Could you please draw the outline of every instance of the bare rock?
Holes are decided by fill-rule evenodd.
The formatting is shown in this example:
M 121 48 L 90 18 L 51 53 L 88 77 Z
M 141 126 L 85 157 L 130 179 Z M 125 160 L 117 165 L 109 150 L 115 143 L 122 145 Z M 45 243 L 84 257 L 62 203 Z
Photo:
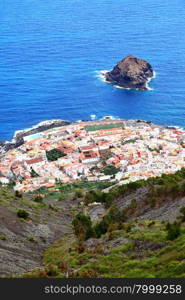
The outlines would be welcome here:
M 105 76 L 106 80 L 109 82 L 116 84 L 121 87 L 131 89 L 148 90 L 147 83 L 154 75 L 154 73 L 152 67 L 147 61 L 130 55 L 125 58 L 119 62 L 117 64 L 113 69 L 112 71 L 106 73 Z

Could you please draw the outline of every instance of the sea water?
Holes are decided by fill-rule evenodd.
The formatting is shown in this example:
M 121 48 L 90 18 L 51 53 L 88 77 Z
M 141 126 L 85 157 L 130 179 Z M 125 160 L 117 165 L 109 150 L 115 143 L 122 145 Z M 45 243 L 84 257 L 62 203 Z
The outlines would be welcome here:
M 8 0 L 0 2 L 0 140 L 11 139 L 15 131 L 30 127 L 42 121 L 51 119 L 80 120 L 99 119 L 106 115 L 127 119 L 143 119 L 165 125 L 175 125 L 185 127 L 185 36 L 184 32 L 185 24 L 185 6 L 183 0 L 170 1 L 166 0 L 115 0 L 93 0 L 89 1 L 83 0 Z M 151 90 L 145 91 L 138 91 L 119 89 L 112 85 L 103 82 L 99 76 L 102 70 L 110 70 L 119 60 L 130 54 L 146 59 L 152 65 L 157 75 L 149 84 Z

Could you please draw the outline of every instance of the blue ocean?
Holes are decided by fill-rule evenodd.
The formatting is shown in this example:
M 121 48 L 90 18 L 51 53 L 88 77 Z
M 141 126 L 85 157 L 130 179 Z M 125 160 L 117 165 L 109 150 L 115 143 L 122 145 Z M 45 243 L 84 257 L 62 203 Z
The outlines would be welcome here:
M 181 0 L 172 1 L 166 0 L 115 0 L 49 0 L 45 1 L 41 0 L 1 0 L 0 5 L 0 140 L 6 140 L 11 139 L 15 131 L 33 126 L 39 122 L 52 119 L 81 120 L 99 119 L 106 115 L 127 119 L 142 119 L 165 125 L 174 125 L 185 127 L 185 2 Z M 109 84 L 102 82 L 98 76 L 101 70 L 110 70 L 119 60 L 130 54 L 134 55 L 149 61 L 156 73 L 156 78 L 150 82 L 151 91 L 135 91 L 119 89 Z

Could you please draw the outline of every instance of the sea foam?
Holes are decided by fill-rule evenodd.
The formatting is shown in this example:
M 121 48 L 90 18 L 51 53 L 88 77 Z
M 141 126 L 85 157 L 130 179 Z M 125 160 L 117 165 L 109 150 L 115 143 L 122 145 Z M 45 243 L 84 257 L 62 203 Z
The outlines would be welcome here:
M 96 114 L 91 114 L 90 116 L 91 120 L 95 120 L 97 118 Z
M 105 75 L 106 73 L 110 71 L 111 70 L 98 70 L 100 71 L 95 71 L 96 75 L 97 78 L 101 80 L 101 81 L 107 83 L 111 83 L 107 81 Z
M 148 90 L 152 90 L 154 89 L 149 87 L 149 82 L 154 78 L 156 78 L 156 73 L 157 72 L 153 71 L 153 76 L 150 78 L 148 80 L 146 84 L 147 91 Z
M 105 74 L 111 70 L 101 70 L 99 71 L 95 71 L 96 75 L 96 77 L 102 81 L 103 82 L 107 83 L 112 84 L 112 83 L 106 80 Z M 147 90 L 153 90 L 153 88 L 149 87 L 149 82 L 154 78 L 156 78 L 156 73 L 157 72 L 153 71 L 153 76 L 147 80 L 149 81 L 146 82 L 146 86 Z M 113 84 L 114 87 L 118 89 L 131 90 L 133 89 L 130 88 L 125 88 L 118 85 Z M 141 90 L 139 89 L 134 89 L 137 90 Z

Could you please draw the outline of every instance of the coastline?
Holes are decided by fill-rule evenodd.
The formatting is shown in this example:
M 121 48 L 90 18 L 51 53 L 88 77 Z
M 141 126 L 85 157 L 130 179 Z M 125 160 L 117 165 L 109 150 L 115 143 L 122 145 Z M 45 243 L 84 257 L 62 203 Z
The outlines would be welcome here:
M 0 154 L 9 151 L 9 150 L 17 148 L 23 144 L 24 144 L 24 137 L 42 132 L 46 130 L 76 123 L 83 122 L 97 122 L 115 120 L 122 120 L 128 124 L 140 123 L 144 123 L 155 127 L 173 129 L 184 129 L 183 127 L 177 126 L 165 125 L 157 124 L 147 120 L 135 119 L 127 119 L 116 118 L 112 116 L 105 116 L 101 118 L 96 120 L 83 120 L 71 121 L 59 119 L 42 121 L 37 124 L 33 125 L 32 127 L 21 130 L 16 130 L 14 133 L 12 140 L 8 141 L 0 141 Z
M 23 138 L 32 134 L 36 134 L 37 133 L 42 132 L 48 129 L 55 128 L 71 124 L 71 122 L 64 120 L 45 120 L 47 121 L 42 121 L 37 124 L 32 126 L 31 128 L 27 128 L 22 130 L 19 130 L 15 131 L 13 136 L 12 140 L 8 141 L 0 141 L 0 154 L 7 151 L 18 147 L 25 143 Z
M 56 178 L 65 182 L 72 182 L 82 180 L 95 181 L 116 180 L 110 175 L 101 171 L 105 168 L 102 164 L 103 159 L 106 158 L 105 163 L 107 168 L 118 166 L 115 177 L 119 182 L 121 178 L 127 183 L 150 177 L 160 176 L 164 173 L 172 173 L 185 166 L 183 155 L 185 155 L 185 131 L 176 130 L 175 127 L 171 127 L 155 124 L 149 121 L 141 120 L 132 120 L 116 119 L 111 116 L 106 116 L 100 120 L 95 121 L 79 120 L 71 123 L 59 120 L 55 121 L 50 120 L 35 125 L 33 130 L 20 132 L 15 137 L 17 143 L 8 143 L 0 148 L 1 166 L 3 178 L 3 182 L 8 182 L 12 178 L 17 178 L 15 189 L 24 192 L 38 189 L 43 186 L 50 187 L 56 183 Z M 54 152 L 60 152 L 60 156 L 51 161 L 49 155 Z M 33 176 L 32 168 L 38 176 Z M 22 182 L 21 178 L 26 178 Z M 93 165 L 97 168 L 92 169 Z

